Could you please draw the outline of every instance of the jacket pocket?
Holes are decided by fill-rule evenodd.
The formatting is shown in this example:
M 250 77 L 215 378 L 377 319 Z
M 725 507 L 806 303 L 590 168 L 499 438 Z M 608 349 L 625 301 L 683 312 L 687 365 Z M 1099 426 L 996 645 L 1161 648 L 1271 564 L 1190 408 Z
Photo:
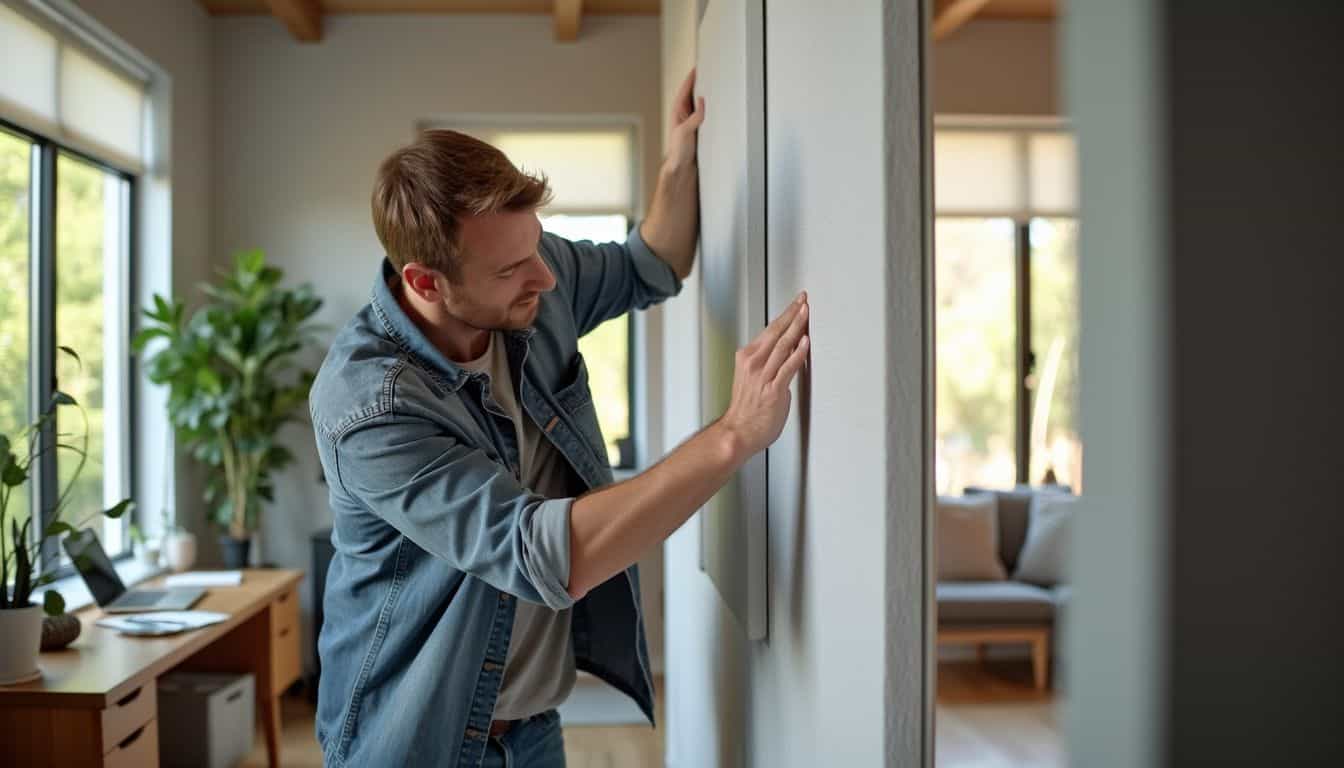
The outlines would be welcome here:
M 581 353 L 576 352 L 574 362 L 571 366 L 571 374 L 565 378 L 569 381 L 556 391 L 555 397 L 557 402 L 565 413 L 572 416 L 577 414 L 586 407 L 592 407 L 592 398 L 586 361 Z
M 589 373 L 583 355 L 577 351 L 569 380 L 556 394 L 555 398 L 557 403 L 574 430 L 579 433 L 592 451 L 600 466 L 609 466 L 609 459 L 606 446 L 602 436 L 590 387 Z

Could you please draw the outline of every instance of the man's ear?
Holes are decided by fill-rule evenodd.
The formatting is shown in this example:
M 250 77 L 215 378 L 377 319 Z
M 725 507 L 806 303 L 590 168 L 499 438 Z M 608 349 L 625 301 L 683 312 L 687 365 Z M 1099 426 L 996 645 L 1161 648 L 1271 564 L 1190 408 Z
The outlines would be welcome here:
M 439 287 L 440 274 L 435 270 L 430 269 L 421 264 L 413 262 L 405 265 L 402 270 L 401 275 L 405 288 L 424 300 L 430 302 L 438 302 L 442 297 Z

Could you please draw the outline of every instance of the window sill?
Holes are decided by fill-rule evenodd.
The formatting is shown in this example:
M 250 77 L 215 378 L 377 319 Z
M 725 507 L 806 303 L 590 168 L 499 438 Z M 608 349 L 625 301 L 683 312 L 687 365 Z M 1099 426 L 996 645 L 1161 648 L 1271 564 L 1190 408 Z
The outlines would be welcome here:
M 41 605 L 43 595 L 50 590 L 55 590 L 64 598 L 67 612 L 73 612 L 93 604 L 94 601 L 83 580 L 77 573 L 56 580 L 34 593 L 34 601 Z M 150 566 L 134 558 L 126 558 L 114 562 L 114 567 L 119 577 L 128 589 L 159 574 L 163 573 L 167 570 L 160 566 Z

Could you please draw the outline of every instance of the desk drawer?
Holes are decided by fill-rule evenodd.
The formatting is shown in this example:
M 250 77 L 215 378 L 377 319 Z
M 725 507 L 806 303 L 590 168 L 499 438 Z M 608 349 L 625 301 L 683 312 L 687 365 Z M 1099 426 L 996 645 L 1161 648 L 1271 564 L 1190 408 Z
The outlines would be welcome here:
M 271 694 L 279 695 L 301 676 L 301 664 L 299 606 L 297 587 L 292 587 L 274 601 L 270 606 L 272 635 L 271 642 Z
M 150 680 L 110 705 L 101 712 L 103 737 L 102 750 L 104 754 L 108 754 L 137 729 L 156 717 L 157 686 L 155 680 Z
M 286 635 L 272 639 L 272 679 L 271 692 L 277 696 L 283 693 L 301 674 L 300 646 L 297 629 Z
M 292 586 L 276 598 L 270 605 L 271 627 L 274 639 L 279 639 L 299 631 L 300 606 L 297 586 Z
M 150 720 L 138 729 L 134 730 L 118 743 L 104 756 L 103 765 L 107 768 L 151 768 L 159 765 L 159 738 L 156 720 Z

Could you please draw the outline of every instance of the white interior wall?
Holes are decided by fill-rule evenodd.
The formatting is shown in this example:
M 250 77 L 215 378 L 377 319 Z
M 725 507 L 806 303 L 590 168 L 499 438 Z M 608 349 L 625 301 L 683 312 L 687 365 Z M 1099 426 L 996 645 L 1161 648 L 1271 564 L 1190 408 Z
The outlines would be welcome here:
M 886 676 L 893 655 L 887 622 L 888 453 L 888 317 L 887 166 L 887 81 L 871 75 L 887 66 L 887 19 L 882 4 L 840 12 L 798 0 L 771 0 L 767 10 L 768 240 L 773 309 L 796 290 L 808 289 L 812 306 L 812 369 L 795 384 L 794 412 L 772 454 L 769 548 L 769 641 L 752 644 L 699 567 L 699 519 L 694 517 L 667 542 L 668 681 L 666 758 L 668 766 L 761 766 L 876 765 L 908 758 L 909 733 L 894 738 Z M 695 393 L 699 388 L 697 275 L 680 298 L 664 309 L 666 392 Z M 695 58 L 697 12 L 695 0 L 664 0 L 664 99 L 677 83 L 668 73 L 685 69 Z M 668 449 L 699 427 L 698 397 L 680 397 L 663 403 Z M 907 627 L 918 636 L 924 621 L 917 617 Z M 923 724 L 917 711 L 910 711 L 906 723 Z M 714 104 L 707 104 L 707 120 L 714 120 Z
M 656 18 L 586 16 L 578 43 L 555 44 L 549 16 L 340 16 L 324 18 L 324 41 L 315 45 L 298 44 L 270 17 L 222 17 L 212 20 L 215 211 L 212 248 L 223 257 L 241 247 L 261 247 L 291 282 L 311 282 L 326 302 L 318 318 L 332 335 L 366 302 L 382 251 L 371 224 L 368 199 L 376 167 L 388 153 L 412 140 L 417 121 L 469 113 L 565 114 L 592 113 L 635 115 L 640 119 L 645 195 L 651 193 L 661 152 L 659 102 L 659 26 Z M 309 427 L 296 425 L 284 435 L 299 459 L 280 479 L 263 523 L 262 538 L 266 560 L 287 567 L 309 568 L 311 534 L 329 524 L 330 514 Z M 655 667 L 661 666 L 661 564 L 656 551 L 642 566 L 651 653 Z M 316 367 L 323 353 L 315 349 L 306 362 Z M 307 586 L 303 592 L 305 618 L 311 615 Z M 311 629 L 305 620 L 305 654 L 310 647 Z M 660 361 L 657 348 L 645 352 Z

